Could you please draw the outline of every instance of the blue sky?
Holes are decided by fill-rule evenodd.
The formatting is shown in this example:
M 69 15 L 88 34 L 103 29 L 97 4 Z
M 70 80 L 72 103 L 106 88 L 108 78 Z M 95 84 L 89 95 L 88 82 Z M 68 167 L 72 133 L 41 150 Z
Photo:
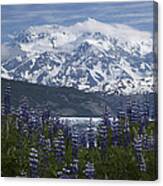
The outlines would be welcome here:
M 113 24 L 114 23 L 126 24 L 140 30 L 152 32 L 153 20 L 153 5 L 152 0 L 148 2 L 127 2 L 119 3 L 121 2 L 110 3 L 112 2 L 104 3 L 83 3 L 59 4 L 25 5 L 3 5 L 1 10 L 2 18 L 1 24 L 2 26 L 2 42 L 6 42 L 9 34 L 13 34 L 14 32 L 18 32 L 32 25 L 51 24 L 71 25 L 77 22 L 83 21 L 90 17 L 91 17 L 100 21 Z

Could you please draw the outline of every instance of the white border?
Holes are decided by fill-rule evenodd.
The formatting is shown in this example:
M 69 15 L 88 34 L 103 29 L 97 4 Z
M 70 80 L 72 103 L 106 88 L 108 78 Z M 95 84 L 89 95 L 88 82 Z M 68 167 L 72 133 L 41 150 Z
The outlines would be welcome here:
M 39 184 L 41 186 L 47 185 L 50 186 L 54 185 L 59 186 L 65 186 L 63 185 L 71 186 L 82 185 L 87 186 L 91 184 L 96 185 L 94 186 L 105 185 L 122 185 L 120 186 L 133 184 L 150 185 L 163 185 L 163 175 L 162 177 L 163 171 L 163 120 L 163 104 L 163 65 L 162 48 L 163 38 L 161 34 L 163 30 L 162 29 L 162 22 L 161 17 L 163 18 L 162 13 L 163 15 L 163 0 L 156 0 L 159 4 L 159 75 L 159 106 L 159 136 L 158 134 L 159 142 L 159 178 L 157 181 L 151 182 L 145 181 L 147 182 L 137 181 L 113 181 L 107 180 L 109 181 L 91 180 L 93 181 L 87 180 L 66 180 L 46 179 L 33 179 L 27 178 L 29 179 L 11 178 L 0 178 L 0 185 L 3 186 L 23 186 L 21 185 L 26 186 L 35 184 Z M 37 4 L 52 3 L 62 3 L 71 2 L 75 3 L 84 2 L 100 2 L 100 0 L 97 1 L 93 0 L 42 0 L 1 0 L 0 2 L 1 6 L 3 4 L 32 4 L 39 3 Z M 101 2 L 117 2 L 125 1 L 132 2 L 132 0 L 101 0 Z M 144 1 L 142 0 L 136 0 L 139 1 Z M 143 0 L 146 1 L 148 0 Z

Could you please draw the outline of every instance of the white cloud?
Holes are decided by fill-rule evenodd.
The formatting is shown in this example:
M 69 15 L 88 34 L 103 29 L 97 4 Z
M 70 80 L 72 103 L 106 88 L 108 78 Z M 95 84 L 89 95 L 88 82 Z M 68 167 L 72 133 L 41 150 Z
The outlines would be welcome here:
M 10 48 L 5 45 L 6 44 L 1 44 L 1 57 L 2 61 L 8 58 L 9 58 L 10 54 Z
M 2 61 L 3 61 L 16 56 L 17 55 L 22 53 L 22 51 L 17 47 L 11 47 L 4 43 L 2 44 L 1 45 L 1 57 Z

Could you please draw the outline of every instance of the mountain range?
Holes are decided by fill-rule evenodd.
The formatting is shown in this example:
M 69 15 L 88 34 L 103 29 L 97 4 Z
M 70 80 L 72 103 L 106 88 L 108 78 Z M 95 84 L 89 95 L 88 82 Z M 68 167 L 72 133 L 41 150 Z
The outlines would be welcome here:
M 2 56 L 1 75 L 3 78 L 29 82 L 54 87 L 71 87 L 88 92 L 92 92 L 105 91 L 109 94 L 121 94 L 125 95 L 138 93 L 153 92 L 154 76 L 153 43 L 152 34 L 147 32 L 136 30 L 126 25 L 116 24 L 107 24 L 88 17 L 88 20 L 68 26 L 56 25 L 48 25 L 32 26 L 22 31 L 11 36 L 10 42 L 4 45 L 7 55 L 4 57 L 2 52 Z

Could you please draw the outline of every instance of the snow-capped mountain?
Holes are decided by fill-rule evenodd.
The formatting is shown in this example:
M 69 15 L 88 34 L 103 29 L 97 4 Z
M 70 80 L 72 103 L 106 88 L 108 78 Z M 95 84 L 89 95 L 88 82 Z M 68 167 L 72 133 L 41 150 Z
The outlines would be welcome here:
M 118 25 L 120 24 L 111 25 L 97 21 L 90 18 L 88 20 L 69 26 L 52 25 L 32 26 L 28 28 L 28 29 L 17 34 L 12 37 L 12 42 L 8 44 L 7 48 L 17 48 L 16 56 L 10 55 L 2 61 L 1 75 L 5 78 L 25 81 L 52 86 L 72 86 L 85 91 L 100 91 L 104 89 L 109 93 L 114 93 L 114 92 L 126 94 L 133 93 L 140 93 L 146 91 L 152 91 L 153 87 L 153 72 L 154 66 L 152 50 L 153 46 L 151 33 L 139 31 L 125 25 Z

